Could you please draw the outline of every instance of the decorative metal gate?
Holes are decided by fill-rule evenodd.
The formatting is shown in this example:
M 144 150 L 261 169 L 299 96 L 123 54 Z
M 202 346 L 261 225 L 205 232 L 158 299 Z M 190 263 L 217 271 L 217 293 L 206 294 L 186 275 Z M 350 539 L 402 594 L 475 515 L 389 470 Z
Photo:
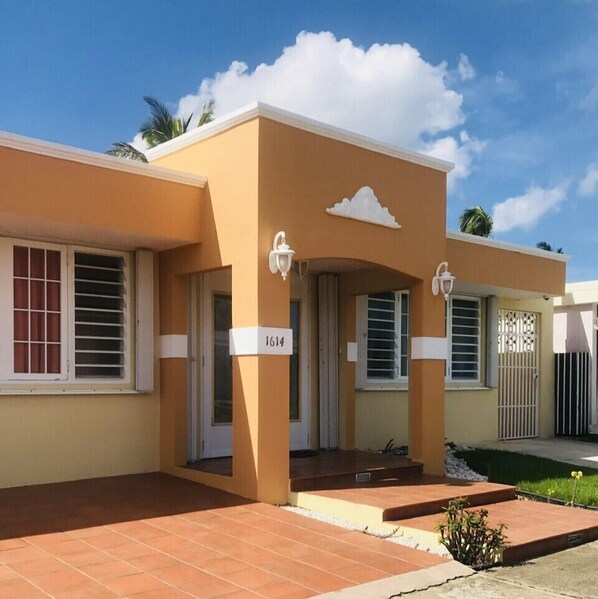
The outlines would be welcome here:
M 498 361 L 499 380 L 498 385 L 499 407 L 499 439 L 507 439 L 528 438 L 537 436 L 538 422 L 539 338 L 538 329 L 539 313 L 510 310 L 499 310 Z

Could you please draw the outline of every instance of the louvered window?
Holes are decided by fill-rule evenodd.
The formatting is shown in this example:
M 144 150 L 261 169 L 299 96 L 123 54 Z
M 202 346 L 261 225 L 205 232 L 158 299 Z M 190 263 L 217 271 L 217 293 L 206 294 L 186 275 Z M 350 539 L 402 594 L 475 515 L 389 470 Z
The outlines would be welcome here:
M 124 379 L 126 332 L 126 280 L 125 261 L 123 256 L 99 254 L 75 251 L 74 256 L 74 274 L 75 292 L 74 297 L 75 319 L 75 378 L 92 378 L 96 379 L 117 378 Z
M 369 295 L 367 301 L 367 381 L 395 381 L 407 377 L 408 369 L 407 349 L 408 345 L 408 331 L 409 297 L 407 292 L 387 292 Z
M 450 297 L 447 315 L 447 334 L 449 338 L 450 358 L 447 364 L 447 374 L 449 379 L 455 381 L 479 381 L 480 375 L 481 301 L 477 298 Z

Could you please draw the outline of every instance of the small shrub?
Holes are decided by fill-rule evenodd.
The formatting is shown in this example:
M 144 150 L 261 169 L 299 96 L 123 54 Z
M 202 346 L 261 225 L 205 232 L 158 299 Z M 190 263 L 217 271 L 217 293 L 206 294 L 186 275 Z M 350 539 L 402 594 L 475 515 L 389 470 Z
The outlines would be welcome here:
M 483 566 L 493 564 L 500 560 L 501 552 L 506 543 L 504 531 L 507 527 L 502 523 L 496 528 L 490 527 L 487 519 L 488 513 L 486 509 L 474 510 L 467 510 L 468 504 L 467 499 L 459 498 L 451 501 L 448 507 L 443 509 L 446 522 L 437 526 L 436 530 L 441 536 L 440 542 L 449 552 L 455 560 L 469 566 Z

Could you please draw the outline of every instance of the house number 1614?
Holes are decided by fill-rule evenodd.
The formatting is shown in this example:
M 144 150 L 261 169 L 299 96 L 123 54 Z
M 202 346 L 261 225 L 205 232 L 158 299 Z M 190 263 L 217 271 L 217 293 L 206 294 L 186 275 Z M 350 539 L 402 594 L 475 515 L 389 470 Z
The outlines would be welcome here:
M 285 338 L 282 336 L 268 336 L 268 334 L 265 338 L 266 343 L 266 347 L 284 347 Z

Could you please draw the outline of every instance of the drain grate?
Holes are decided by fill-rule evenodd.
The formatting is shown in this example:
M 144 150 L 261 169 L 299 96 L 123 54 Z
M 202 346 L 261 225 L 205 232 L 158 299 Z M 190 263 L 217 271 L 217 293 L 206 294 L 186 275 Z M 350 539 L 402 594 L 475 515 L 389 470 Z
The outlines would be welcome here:
M 371 478 L 371 473 L 369 472 L 365 472 L 361 473 L 356 473 L 355 476 L 355 482 L 358 483 L 363 483 L 370 482 Z
M 573 547 L 582 544 L 582 533 L 576 533 L 572 534 L 567 535 L 567 543 L 568 547 Z

